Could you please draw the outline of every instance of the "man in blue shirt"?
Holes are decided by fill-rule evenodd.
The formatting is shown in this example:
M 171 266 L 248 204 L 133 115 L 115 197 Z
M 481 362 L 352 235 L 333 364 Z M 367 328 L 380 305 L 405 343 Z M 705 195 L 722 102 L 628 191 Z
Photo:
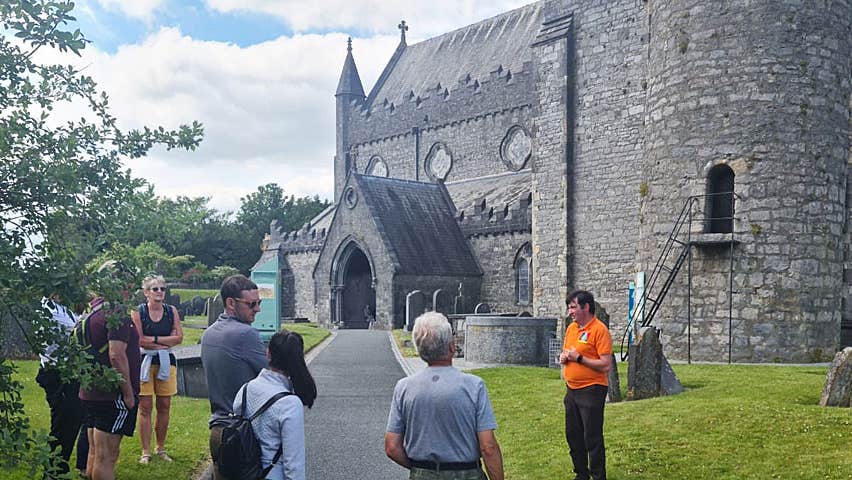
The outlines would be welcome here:
M 445 316 L 436 312 L 427 312 L 416 319 L 412 333 L 413 341 L 421 358 L 428 363 L 428 367 L 414 375 L 400 380 L 395 387 L 385 438 L 385 453 L 396 463 L 411 470 L 410 479 L 482 480 L 486 478 L 480 464 L 480 456 L 491 480 L 504 480 L 502 455 L 494 433 L 497 425 L 484 382 L 478 377 L 462 372 L 451 366 L 455 351 L 450 324 Z
M 224 280 L 220 292 L 225 309 L 214 324 L 207 328 L 201 338 L 201 359 L 205 372 L 211 409 L 210 425 L 210 447 L 214 468 L 214 480 L 223 479 L 218 470 L 218 452 L 221 441 L 222 429 L 218 421 L 227 417 L 231 413 L 236 393 L 243 384 L 255 378 L 268 363 L 265 348 L 257 331 L 251 327 L 261 302 L 257 285 L 243 275 L 235 275 Z

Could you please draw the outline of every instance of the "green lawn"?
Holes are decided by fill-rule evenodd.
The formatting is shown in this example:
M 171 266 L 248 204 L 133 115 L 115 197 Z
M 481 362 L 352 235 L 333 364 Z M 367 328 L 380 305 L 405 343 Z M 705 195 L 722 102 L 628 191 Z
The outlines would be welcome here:
M 306 353 L 330 335 L 330 333 L 327 329 L 320 327 L 315 323 L 289 323 L 281 325 L 281 328 L 298 333 L 303 337 Z
M 170 293 L 173 295 L 179 295 L 182 303 L 191 300 L 196 296 L 199 296 L 203 298 L 211 298 L 216 296 L 220 291 L 216 289 L 170 289 Z
M 608 475 L 612 479 L 765 479 L 831 479 L 852 478 L 852 409 L 818 407 L 818 402 L 827 369 L 820 367 L 731 366 L 723 365 L 675 365 L 674 369 L 689 391 L 676 396 L 607 405 L 605 417 Z M 475 372 L 486 380 L 499 425 L 498 436 L 504 455 L 508 479 L 540 479 L 571 478 L 571 463 L 563 432 L 563 384 L 556 369 L 518 367 L 479 370 Z M 621 384 L 626 387 L 626 365 L 621 364 Z

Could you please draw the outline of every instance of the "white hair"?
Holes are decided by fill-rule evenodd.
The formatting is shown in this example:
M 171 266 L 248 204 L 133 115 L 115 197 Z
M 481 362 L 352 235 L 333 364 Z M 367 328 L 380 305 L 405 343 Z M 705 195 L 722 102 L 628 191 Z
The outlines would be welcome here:
M 156 284 L 161 284 L 165 287 L 165 280 L 163 276 L 154 274 L 149 274 L 143 279 L 142 284 L 143 289 L 149 289 Z
M 427 312 L 416 318 L 412 333 L 413 341 L 420 357 L 428 363 L 446 359 L 449 354 L 452 340 L 452 330 L 447 317 L 440 313 L 436 312 Z

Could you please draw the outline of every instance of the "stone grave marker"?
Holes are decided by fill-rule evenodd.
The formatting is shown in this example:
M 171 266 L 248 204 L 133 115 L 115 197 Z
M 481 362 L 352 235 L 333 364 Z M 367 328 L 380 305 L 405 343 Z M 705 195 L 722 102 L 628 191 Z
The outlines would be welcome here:
M 196 295 L 191 301 L 191 305 L 192 315 L 201 315 L 204 313 L 206 300 L 202 297 Z
M 615 353 L 612 356 L 612 365 L 613 365 L 608 374 L 608 389 L 607 402 L 612 403 L 619 402 L 622 400 L 620 388 L 620 382 L 618 372 L 618 363 Z M 603 306 L 596 302 L 595 303 L 595 316 L 605 324 L 609 329 L 609 323 L 610 317 Z
M 452 313 L 451 311 L 452 307 L 450 295 L 445 290 L 441 289 L 437 289 L 433 294 L 433 310 L 442 314 L 447 315 Z
M 636 342 L 629 347 L 628 374 L 628 400 L 636 400 L 680 393 L 684 390 L 681 384 L 663 353 L 660 338 L 660 330 L 652 326 L 641 328 Z
M 218 294 L 212 299 L 208 299 L 207 312 L 208 326 L 212 325 L 218 318 L 220 314 L 224 312 L 224 306 L 220 294 Z
M 832 363 L 829 368 L 820 401 L 821 406 L 851 407 L 850 402 L 852 402 L 852 347 L 847 347 L 836 354 Z
M 487 303 L 478 303 L 475 308 L 474 313 L 478 314 L 487 313 L 491 313 L 491 309 L 489 304 Z
M 404 330 L 410 332 L 413 328 L 415 319 L 425 311 L 425 296 L 421 290 L 414 290 L 406 295 L 406 318 Z

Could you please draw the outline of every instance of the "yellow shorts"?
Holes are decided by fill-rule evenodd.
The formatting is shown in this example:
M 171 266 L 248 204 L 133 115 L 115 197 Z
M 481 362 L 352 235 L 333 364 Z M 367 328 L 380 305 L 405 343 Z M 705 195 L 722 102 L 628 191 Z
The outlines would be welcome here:
M 159 371 L 159 365 L 151 365 L 149 375 L 149 382 L 140 382 L 140 396 L 148 396 L 152 395 L 161 396 L 172 396 L 177 393 L 176 366 L 170 366 L 170 375 L 168 380 L 160 380 L 156 378 Z

